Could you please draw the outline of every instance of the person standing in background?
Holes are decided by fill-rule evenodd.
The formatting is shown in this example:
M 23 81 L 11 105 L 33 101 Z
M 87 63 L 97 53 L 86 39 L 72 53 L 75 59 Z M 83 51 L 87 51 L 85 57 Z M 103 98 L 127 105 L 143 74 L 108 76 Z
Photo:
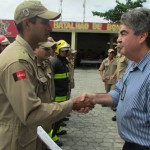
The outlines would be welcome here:
M 10 44 L 9 40 L 3 35 L 0 35 L 0 53 Z
M 115 72 L 112 77 L 114 80 L 116 78 L 117 83 L 122 77 L 125 72 L 126 69 L 128 65 L 129 61 L 126 57 L 127 56 L 122 55 L 120 52 L 120 47 L 118 43 L 116 47 L 117 51 L 117 57 L 116 55 L 117 63 L 117 68 Z
M 106 92 L 107 93 L 112 89 L 114 89 L 114 85 L 116 82 L 116 80 L 114 79 L 112 79 L 112 77 L 116 70 L 117 66 L 117 62 L 115 56 L 114 51 L 113 49 L 109 49 L 108 52 L 108 57 L 103 60 L 101 66 L 100 64 L 99 70 L 101 78 L 104 83 Z
M 48 41 L 54 45 L 51 47 L 51 53 L 49 59 L 53 58 L 56 54 L 55 52 L 57 43 L 52 37 L 48 37 Z
M 66 58 L 68 53 L 70 49 L 70 45 L 64 40 L 59 40 L 57 43 L 55 53 L 56 53 L 56 57 L 55 55 L 51 60 L 51 63 L 54 73 L 55 92 L 55 102 L 61 103 L 66 101 L 68 100 L 67 97 L 69 85 L 70 84 L 69 75 L 68 60 Z M 57 135 L 62 135 L 67 134 L 67 131 L 62 129 L 61 125 L 65 118 L 65 121 L 68 121 L 70 119 L 68 118 L 67 117 L 60 120 L 53 125 L 53 129 L 51 131 L 49 135 L 53 140 L 54 141 L 61 146 L 64 144 L 59 140 L 58 139 Z
M 53 101 L 54 103 L 55 94 L 54 77 L 54 76 L 51 65 L 49 65 L 50 62 L 49 57 L 53 52 L 52 48 L 55 44 L 56 43 L 52 42 L 46 41 L 48 42 L 41 42 L 39 43 L 37 48 L 35 49 L 34 53 L 37 58 L 37 61 L 38 73 L 41 75 L 40 78 L 41 81 L 47 78 L 47 85 L 45 81 L 45 83 L 43 83 L 43 88 L 40 90 L 39 97 L 44 99 L 44 100 L 48 99 L 45 97 L 49 97 L 52 103 Z
M 74 66 L 75 56 L 77 52 L 76 50 L 72 49 L 71 48 L 67 55 L 68 64 L 69 74 L 69 79 L 70 81 L 68 89 L 67 99 L 70 99 L 71 95 L 71 88 L 72 90 L 75 86 L 74 75 Z

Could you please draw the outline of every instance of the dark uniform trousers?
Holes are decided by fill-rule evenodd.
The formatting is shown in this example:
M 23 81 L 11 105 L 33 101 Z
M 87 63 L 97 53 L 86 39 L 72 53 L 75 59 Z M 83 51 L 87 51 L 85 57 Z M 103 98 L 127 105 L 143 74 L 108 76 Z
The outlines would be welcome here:
M 135 143 L 125 142 L 125 143 L 122 150 L 150 150 L 150 148 L 145 146 L 141 146 L 141 145 Z

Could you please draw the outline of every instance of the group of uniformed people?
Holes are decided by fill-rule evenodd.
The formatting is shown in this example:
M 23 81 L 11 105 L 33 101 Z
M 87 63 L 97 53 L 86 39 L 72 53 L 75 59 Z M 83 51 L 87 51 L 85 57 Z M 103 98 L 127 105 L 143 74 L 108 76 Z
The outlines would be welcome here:
M 128 65 L 129 61 L 125 56 L 120 53 L 120 50 L 119 43 L 116 47 L 117 51 L 117 55 L 115 57 L 115 53 L 114 49 L 109 49 L 108 52 L 108 57 L 104 59 L 102 63 L 99 68 L 100 75 L 102 79 L 103 83 L 104 82 L 106 93 L 107 93 L 111 90 L 115 89 L 115 85 L 122 77 L 125 72 L 126 69 Z M 112 121 L 116 121 L 116 115 L 112 117 Z M 115 112 L 116 111 L 116 107 L 112 108 Z
M 66 101 L 70 99 L 71 89 L 73 82 L 71 82 L 71 79 L 75 79 L 73 77 L 73 73 L 74 67 L 69 60 L 70 59 L 66 59 L 72 54 L 73 50 L 71 50 L 70 45 L 64 40 L 58 40 L 60 41 L 56 42 L 55 52 L 55 56 L 50 58 L 50 62 L 51 64 L 54 76 L 55 94 L 54 101 L 60 103 Z M 62 135 L 67 134 L 66 130 L 63 130 L 61 126 L 67 125 L 62 121 L 67 120 L 69 120 L 69 118 L 64 118 L 53 124 L 51 132 L 49 134 L 54 141 L 60 146 L 62 146 L 62 142 L 58 139 L 58 135 Z

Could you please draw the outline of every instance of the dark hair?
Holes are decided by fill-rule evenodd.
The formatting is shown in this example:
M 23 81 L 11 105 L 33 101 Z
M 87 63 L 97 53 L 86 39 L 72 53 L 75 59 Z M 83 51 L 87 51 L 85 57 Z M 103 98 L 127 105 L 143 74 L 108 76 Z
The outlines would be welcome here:
M 23 31 L 22 22 L 18 24 L 16 24 L 17 31 L 18 29 L 19 34 L 23 34 Z M 40 17 L 36 16 L 35 17 L 28 19 L 27 20 L 33 24 L 35 24 L 37 19 L 38 18 Z
M 150 48 L 150 10 L 145 8 L 136 8 L 131 10 L 130 10 L 124 14 L 123 14 L 121 18 L 120 23 L 125 25 L 132 29 L 133 29 L 135 35 L 139 35 L 139 34 L 144 32 L 148 32 L 148 36 L 146 40 L 147 47 L 148 45 Z

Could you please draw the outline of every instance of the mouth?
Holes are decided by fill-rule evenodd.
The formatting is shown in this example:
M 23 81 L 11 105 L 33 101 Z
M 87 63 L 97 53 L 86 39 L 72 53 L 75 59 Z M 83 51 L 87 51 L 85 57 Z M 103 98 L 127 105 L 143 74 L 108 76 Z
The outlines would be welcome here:
M 116 48 L 120 48 L 122 46 L 118 43 L 116 47 Z
M 117 44 L 116 49 L 121 50 L 123 47 L 121 44 Z

